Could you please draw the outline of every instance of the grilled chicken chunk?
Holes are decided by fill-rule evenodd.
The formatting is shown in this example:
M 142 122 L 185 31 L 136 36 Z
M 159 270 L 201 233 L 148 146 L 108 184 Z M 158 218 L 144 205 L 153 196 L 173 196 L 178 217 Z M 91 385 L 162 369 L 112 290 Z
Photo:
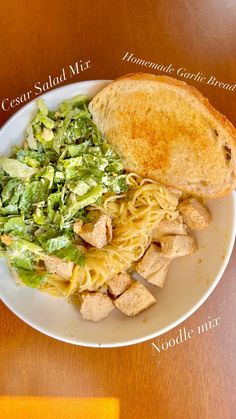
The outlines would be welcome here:
M 164 256 L 163 255 L 161 250 L 156 244 L 151 244 L 144 255 L 141 260 L 137 263 L 136 268 L 137 273 L 139 274 L 150 283 L 151 283 L 162 288 L 167 277 L 168 269 L 170 263 L 170 259 Z
M 194 238 L 190 236 L 186 235 L 178 235 L 174 236 L 166 236 L 162 238 L 161 242 L 161 246 L 164 257 L 165 256 L 169 258 L 173 258 L 181 256 L 191 255 L 198 249 L 197 244 Z
M 179 200 L 180 199 L 182 195 L 182 191 L 178 189 L 170 187 L 168 187 L 169 192 L 173 195 Z
M 82 239 L 96 248 L 100 249 L 107 245 L 112 239 L 112 224 L 111 219 L 107 214 L 102 214 L 97 217 L 93 223 L 89 223 L 83 224 L 81 220 L 76 221 L 74 225 L 74 229 L 75 233 L 79 235 Z
M 82 252 L 82 253 L 86 253 L 86 249 L 87 251 L 86 247 L 80 244 L 76 244 L 76 248 Z
M 147 278 L 147 281 L 152 284 L 161 288 L 163 287 L 167 278 L 168 272 L 168 265 L 163 264 L 158 271 L 155 272 Z
M 184 221 L 189 228 L 193 230 L 201 230 L 207 227 L 210 223 L 212 218 L 210 213 L 206 207 L 200 202 L 196 199 L 194 198 L 189 198 L 182 201 L 179 206 L 179 210 L 182 216 Z
M 163 219 L 158 226 L 158 227 L 153 230 L 152 235 L 152 240 L 155 242 L 160 242 L 161 238 L 166 235 L 186 235 L 187 233 L 187 229 L 183 222 L 182 216 L 178 216 L 176 219 L 172 220 Z
M 66 262 L 59 258 L 55 256 L 49 256 L 45 255 L 44 257 L 43 255 L 43 261 L 45 265 L 46 269 L 49 273 L 54 273 L 64 279 L 68 279 L 69 280 L 71 278 L 74 267 L 74 263 L 72 262 Z
M 82 314 L 83 319 L 94 321 L 96 322 L 108 316 L 113 309 L 114 309 L 114 305 L 111 299 L 108 295 L 98 292 L 94 293 L 88 293 L 84 294 L 83 299 L 80 310 L 81 316 Z
M 121 311 L 125 314 L 129 316 L 134 316 L 146 309 L 152 305 L 156 302 L 155 298 L 143 284 L 137 281 L 132 284 L 123 294 L 114 301 L 115 306 Z
M 110 293 L 115 297 L 117 297 L 125 291 L 126 291 L 126 289 L 130 287 L 133 281 L 130 275 L 126 272 L 122 272 L 112 277 L 108 282 L 108 288 Z

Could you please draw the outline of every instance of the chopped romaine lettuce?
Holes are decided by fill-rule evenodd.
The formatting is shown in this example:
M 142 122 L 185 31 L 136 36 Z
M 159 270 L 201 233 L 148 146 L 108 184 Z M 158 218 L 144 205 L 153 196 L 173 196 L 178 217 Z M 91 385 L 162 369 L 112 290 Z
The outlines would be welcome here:
M 85 258 L 84 254 L 73 244 L 71 242 L 68 246 L 64 247 L 59 250 L 55 251 L 54 254 L 55 255 L 60 258 L 66 261 L 70 261 L 80 265 L 80 266 L 84 266 L 85 262 Z
M 3 207 L 0 207 L 0 215 L 6 215 L 8 216 L 13 215 L 17 215 L 18 213 L 18 206 L 16 205 L 10 204 Z
M 36 138 L 34 136 L 33 129 L 31 124 L 29 124 L 26 130 L 26 140 L 30 149 L 33 150 L 37 150 L 38 146 Z
M 13 244 L 8 247 L 12 248 L 15 252 L 15 250 L 18 250 L 22 252 L 28 251 L 35 255 L 41 256 L 43 252 L 43 248 L 37 244 L 36 243 L 30 242 L 21 238 L 17 238 L 19 239 L 13 241 Z
M 78 239 L 73 230 L 74 221 L 79 218 L 88 222 L 89 216 L 88 206 L 100 202 L 103 194 L 107 192 L 118 194 L 127 190 L 126 177 L 124 173 L 122 161 L 103 137 L 94 123 L 88 109 L 89 97 L 85 95 L 79 95 L 60 104 L 57 111 L 50 111 L 42 98 L 37 102 L 38 111 L 31 123 L 27 126 L 25 141 L 22 148 L 14 147 L 12 157 L 0 157 L 0 235 L 9 236 L 12 243 L 8 245 L 0 242 L 0 253 L 5 252 L 12 265 L 17 271 L 23 283 L 30 286 L 38 286 L 44 276 L 33 271 L 34 267 L 44 254 L 52 254 L 64 260 L 83 265 L 85 258 L 83 254 L 76 246 Z
M 6 184 L 2 191 L 1 195 L 1 199 L 2 203 L 6 203 L 11 204 L 13 205 L 18 203 L 20 197 L 23 191 L 23 186 L 19 180 L 17 179 L 10 179 Z
M 23 252 L 22 252 L 15 250 L 12 255 L 11 262 L 12 266 L 14 266 L 18 268 L 20 268 L 32 270 L 33 268 L 33 257 L 31 252 L 27 250 L 26 250 Z
M 91 187 L 91 185 L 89 181 L 87 183 L 85 180 L 75 181 L 72 180 L 67 183 L 67 186 L 70 191 L 75 193 L 77 195 L 81 195 L 79 196 L 86 194 Z M 96 186 L 96 183 L 95 184 Z
M 13 158 L 1 157 L 0 160 L 0 165 L 5 172 L 10 176 L 13 178 L 17 178 L 24 179 L 30 178 L 31 176 L 37 172 L 37 169 L 30 167 L 23 163 Z
M 31 150 L 26 150 L 18 149 L 16 153 L 17 160 L 30 166 L 34 168 L 38 168 L 44 166 L 45 164 L 49 164 L 50 160 L 49 159 L 44 152 L 33 151 Z
M 46 219 L 43 209 L 44 208 L 36 207 L 35 213 L 32 214 L 33 219 L 36 224 L 40 225 L 44 225 L 46 223 Z
M 39 99 L 37 103 L 39 111 L 42 114 L 40 115 L 47 116 L 48 114 L 48 108 L 44 101 L 45 100 Z
M 64 235 L 63 235 L 61 236 L 60 236 L 53 238 L 47 240 L 44 246 L 45 251 L 50 254 L 51 253 L 57 250 L 59 250 L 69 245 L 70 244 L 70 240 L 68 236 Z
M 28 229 L 23 218 L 18 216 L 17 217 L 13 217 L 8 219 L 6 223 L 4 225 L 4 233 L 11 233 L 14 235 L 24 236 L 27 234 L 28 230 Z
M 71 194 L 68 200 L 67 211 L 66 209 L 65 216 L 65 220 L 68 220 L 74 217 L 79 210 L 83 208 L 96 202 L 103 192 L 103 190 L 102 186 L 96 186 L 90 191 L 83 195 L 84 196 L 73 198 L 75 197 Z
M 32 210 L 34 204 L 38 203 L 39 202 L 44 201 L 47 199 L 48 191 L 48 184 L 49 182 L 42 179 L 39 181 L 32 181 L 26 184 L 25 187 L 23 194 L 21 196 L 19 203 L 19 208 L 20 212 L 24 214 L 27 213 Z
M 26 269 L 19 267 L 15 267 L 14 269 L 19 277 L 20 280 L 26 285 L 32 288 L 37 288 L 45 278 L 47 275 L 47 273 L 43 272 L 39 272 L 32 270 Z

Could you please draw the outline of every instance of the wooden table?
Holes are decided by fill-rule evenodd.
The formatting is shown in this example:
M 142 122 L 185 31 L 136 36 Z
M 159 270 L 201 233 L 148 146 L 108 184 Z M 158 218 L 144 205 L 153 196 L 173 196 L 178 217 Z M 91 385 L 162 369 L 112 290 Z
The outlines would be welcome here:
M 111 79 L 129 72 L 146 71 L 142 66 L 122 59 L 127 52 L 137 58 L 167 66 L 171 63 L 175 70 L 185 67 L 185 72 L 197 75 L 200 71 L 206 78 L 205 82 L 191 81 L 205 96 L 236 125 L 235 92 L 232 87 L 236 82 L 236 2 L 232 0 L 187 1 L 175 0 L 104 1 L 100 0 L 59 1 L 1 0 L 0 5 L 0 87 L 1 103 L 4 98 L 14 99 L 31 90 L 36 82 L 44 83 L 49 75 L 56 77 L 65 68 L 77 62 L 90 60 L 91 67 L 67 80 L 68 83 L 91 79 Z M 236 251 L 235 249 L 222 280 L 204 305 L 183 324 L 163 336 L 139 345 L 114 349 L 92 349 L 73 346 L 46 337 L 25 324 L 1 304 L 0 354 L 0 395 L 90 396 L 118 397 L 120 401 L 121 417 L 127 419 L 201 419 L 232 419 L 236 417 L 236 327 L 236 290 L 235 273 Z M 218 326 L 199 336 L 195 334 L 191 340 L 164 351 L 158 352 L 159 345 L 176 336 L 180 328 L 195 329 L 207 320 L 209 315 L 212 320 L 219 317 Z M 24 103 L 6 110 L 0 109 L 0 121 L 2 125 Z M 225 84 L 221 87 L 206 83 L 212 77 Z M 225 88 L 228 83 L 232 90 Z M 156 74 L 164 74 L 156 69 Z

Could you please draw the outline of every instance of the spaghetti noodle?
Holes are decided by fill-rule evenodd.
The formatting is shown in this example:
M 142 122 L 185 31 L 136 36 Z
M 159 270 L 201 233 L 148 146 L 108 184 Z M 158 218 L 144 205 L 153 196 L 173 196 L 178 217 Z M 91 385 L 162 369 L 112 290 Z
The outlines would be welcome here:
M 61 278 L 57 280 L 56 275 L 54 275 L 41 285 L 41 290 L 56 294 L 62 294 L 68 296 L 85 291 L 96 291 L 101 287 L 114 275 L 131 268 L 134 263 L 143 256 L 151 241 L 151 233 L 165 216 L 175 220 L 178 214 L 176 210 L 178 203 L 178 199 L 165 187 L 150 179 L 143 179 L 137 175 L 132 173 L 127 175 L 128 192 L 120 195 L 113 195 L 105 196 L 101 205 L 94 205 L 89 208 L 92 210 L 98 210 L 109 215 L 112 219 L 113 229 L 113 238 L 111 243 L 101 249 L 91 247 L 86 253 L 86 262 L 84 267 L 77 265 L 74 269 L 71 280 L 63 282 Z

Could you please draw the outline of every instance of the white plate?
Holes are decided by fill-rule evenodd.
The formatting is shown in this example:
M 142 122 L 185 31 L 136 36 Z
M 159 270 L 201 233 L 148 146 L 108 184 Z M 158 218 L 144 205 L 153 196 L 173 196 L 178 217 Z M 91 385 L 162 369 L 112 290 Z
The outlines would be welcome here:
M 19 317 L 31 326 L 45 334 L 60 340 L 78 345 L 98 347 L 108 347 L 123 346 L 141 342 L 159 335 L 176 326 L 192 314 L 207 298 L 216 286 L 222 276 L 230 257 L 234 243 L 236 225 L 235 218 L 235 197 L 233 193 L 225 197 L 209 201 L 208 205 L 213 217 L 213 221 L 207 229 L 196 234 L 199 250 L 194 256 L 179 258 L 172 262 L 166 285 L 162 290 L 153 286 L 149 287 L 156 297 L 158 302 L 148 310 L 133 318 L 128 318 L 116 310 L 107 318 L 97 323 L 85 321 L 81 318 L 77 308 L 62 299 L 53 297 L 30 288 L 17 286 L 9 271 L 5 261 L 0 259 L 0 295 L 3 302 Z M 36 111 L 35 102 L 31 102 L 14 115 L 3 127 L 0 134 L 0 155 L 10 154 L 12 144 L 21 144 L 24 137 L 25 128 Z M 110 81 L 101 80 L 75 83 L 56 89 L 41 96 L 45 99 L 50 108 L 56 108 L 59 103 L 66 99 L 81 93 L 86 93 L 93 96 Z

